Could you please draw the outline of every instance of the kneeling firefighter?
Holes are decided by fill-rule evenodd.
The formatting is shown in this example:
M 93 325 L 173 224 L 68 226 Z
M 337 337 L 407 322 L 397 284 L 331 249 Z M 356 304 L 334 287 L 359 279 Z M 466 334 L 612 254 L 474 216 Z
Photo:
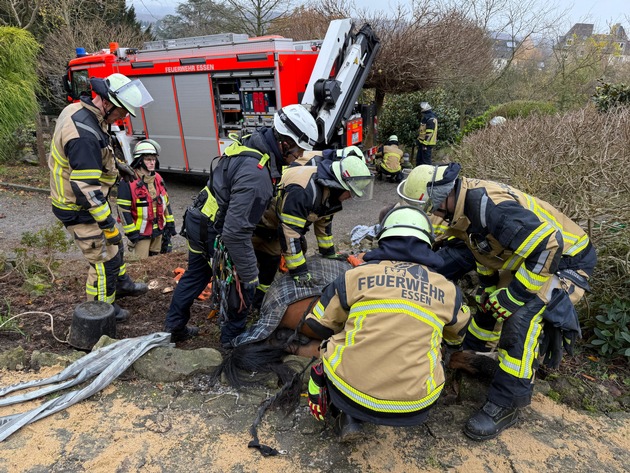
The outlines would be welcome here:
M 197 335 L 200 329 L 186 325 L 190 317 L 190 309 L 195 299 L 205 288 L 213 276 L 213 301 L 221 303 L 221 343 L 229 348 L 230 341 L 244 330 L 246 321 L 259 280 L 252 238 L 253 231 L 273 197 L 275 184 L 280 178 L 283 165 L 288 165 L 306 150 L 311 150 L 318 138 L 317 124 L 311 114 L 302 105 L 288 105 L 274 114 L 274 127 L 264 127 L 249 135 L 244 136 L 228 147 L 223 155 L 212 161 L 209 181 L 185 214 L 183 234 L 187 238 L 189 250 L 188 268 L 176 287 L 165 322 L 165 329 L 171 333 L 173 341 L 181 341 Z M 210 265 L 211 258 L 214 268 Z
M 340 441 L 351 441 L 361 436 L 362 422 L 396 426 L 417 425 L 424 422 L 443 389 L 445 379 L 441 349 L 442 340 L 451 349 L 457 349 L 462 342 L 470 317 L 468 307 L 463 304 L 461 290 L 433 269 L 442 264 L 441 258 L 432 251 L 433 235 L 428 217 L 419 209 L 401 206 L 393 209 L 384 218 L 378 240 L 378 248 L 367 252 L 364 257 L 365 264 L 349 270 L 323 289 L 322 297 L 306 320 L 307 325 L 324 340 L 320 346 L 321 362 L 313 366 L 308 389 L 310 411 L 316 419 L 323 420 L 328 410 L 333 414 Z

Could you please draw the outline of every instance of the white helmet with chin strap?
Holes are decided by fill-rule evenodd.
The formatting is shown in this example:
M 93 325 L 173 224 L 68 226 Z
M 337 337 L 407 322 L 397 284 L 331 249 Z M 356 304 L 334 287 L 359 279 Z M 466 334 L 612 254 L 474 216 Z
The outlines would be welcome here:
M 144 106 L 153 101 L 152 97 L 139 79 L 130 79 L 125 75 L 118 73 L 113 73 L 104 79 L 98 78 L 91 78 L 90 82 L 95 93 L 102 98 L 107 100 L 117 107 L 124 109 L 131 115 L 135 117 L 139 113 L 137 109 Z M 111 113 L 111 109 L 107 114 Z
M 295 104 L 283 107 L 274 114 L 274 127 L 277 133 L 292 138 L 299 147 L 307 151 L 311 151 L 318 140 L 319 136 L 316 122 L 313 116 L 301 105 Z
M 134 159 L 131 164 L 131 166 L 134 170 L 140 166 L 144 166 L 144 157 L 148 155 L 151 156 L 151 155 L 156 157 L 156 168 L 159 162 L 158 159 L 161 149 L 160 145 L 154 140 L 150 139 L 146 139 L 138 142 L 134 149 L 133 155 Z

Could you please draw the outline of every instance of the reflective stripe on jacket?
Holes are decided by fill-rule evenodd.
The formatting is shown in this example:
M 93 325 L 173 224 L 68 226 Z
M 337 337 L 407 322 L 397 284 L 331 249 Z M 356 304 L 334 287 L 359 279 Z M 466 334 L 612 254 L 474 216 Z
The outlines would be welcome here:
M 418 139 L 421 144 L 428 146 L 434 146 L 437 141 L 437 135 L 438 125 L 437 118 L 433 112 L 431 111 L 422 114 L 421 125 Z
M 462 302 L 461 291 L 450 281 L 420 264 L 394 261 L 381 261 L 361 265 L 348 271 L 325 288 L 321 298 L 307 320 L 312 320 L 329 329 L 335 334 L 322 344 L 321 353 L 327 378 L 343 395 L 365 408 L 382 413 L 412 414 L 433 404 L 439 396 L 445 381 L 440 348 L 443 337 L 450 344 L 461 344 L 470 316 L 468 309 Z
M 398 146 L 394 145 L 384 145 L 382 149 L 383 157 L 381 167 L 386 171 L 390 173 L 397 173 L 401 171 L 402 167 L 402 160 L 403 152 Z
M 331 193 L 328 187 L 320 185 L 316 182 L 318 168 L 314 166 L 297 166 L 288 168 L 284 173 L 280 181 L 277 207 L 277 211 L 281 224 L 282 245 L 287 267 L 292 273 L 298 273 L 306 269 L 306 260 L 302 250 L 300 240 L 312 223 L 320 254 L 327 254 L 335 252 L 332 231 L 332 224 L 333 214 L 342 209 L 340 202 L 331 202 Z
M 167 192 L 160 174 L 157 173 L 153 176 L 144 176 L 130 183 L 122 181 L 119 185 L 117 201 L 121 211 L 124 232 L 128 235 L 136 230 L 140 236 L 151 237 L 154 230 L 159 231 L 164 229 L 165 223 L 174 221 L 170 208 Z
M 100 111 L 87 98 L 81 101 L 67 106 L 59 116 L 54 130 L 48 162 L 50 173 L 51 200 L 57 216 L 66 224 L 90 223 L 95 221 L 99 223 L 115 224 L 107 199 L 110 190 L 117 180 L 118 172 L 115 166 L 114 157 L 106 124 Z
M 478 179 L 460 178 L 455 212 L 446 235 L 456 237 L 464 241 L 474 254 L 481 275 L 488 277 L 500 270 L 508 270 L 516 274 L 508 288 L 512 306 L 507 308 L 514 311 L 538 294 L 545 301 L 544 296 L 540 292 L 546 282 L 558 269 L 562 258 L 579 259 L 590 246 L 588 235 L 578 225 L 545 201 L 539 200 L 507 185 Z

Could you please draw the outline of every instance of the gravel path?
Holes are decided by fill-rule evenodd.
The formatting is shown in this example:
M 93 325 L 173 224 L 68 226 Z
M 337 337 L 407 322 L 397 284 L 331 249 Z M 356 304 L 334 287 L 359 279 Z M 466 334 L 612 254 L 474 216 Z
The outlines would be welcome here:
M 6 251 L 19 243 L 22 233 L 26 231 L 36 232 L 55 223 L 56 219 L 52 213 L 48 194 L 41 192 L 31 192 L 9 187 L 0 187 L 0 250 Z M 352 200 L 344 202 L 344 210 L 335 216 L 333 227 L 336 242 L 341 246 L 347 248 L 350 242 L 349 235 L 353 227 L 360 224 L 370 225 L 376 222 L 380 210 L 383 206 L 397 202 L 396 184 L 376 181 L 372 200 Z M 181 225 L 184 212 L 200 189 L 206 184 L 204 178 L 187 176 L 183 177 L 165 174 L 165 177 L 178 230 Z M 176 249 L 185 249 L 184 238 L 176 237 L 173 242 Z M 316 248 L 315 240 L 312 231 L 308 235 L 310 252 Z M 71 251 L 71 255 L 79 256 L 77 251 Z

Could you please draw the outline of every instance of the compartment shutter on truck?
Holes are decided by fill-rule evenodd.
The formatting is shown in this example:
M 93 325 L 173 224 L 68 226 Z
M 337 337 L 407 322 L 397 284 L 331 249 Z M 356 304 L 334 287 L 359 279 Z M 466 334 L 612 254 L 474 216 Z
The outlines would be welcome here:
M 149 136 L 161 144 L 160 169 L 185 170 L 196 172 L 207 172 L 212 158 L 218 154 L 219 147 L 217 142 L 216 121 L 210 88 L 210 79 L 207 73 L 170 76 L 143 76 L 142 82 L 153 97 L 159 97 L 143 111 Z M 142 135 L 144 127 L 141 117 L 131 118 L 134 134 Z

